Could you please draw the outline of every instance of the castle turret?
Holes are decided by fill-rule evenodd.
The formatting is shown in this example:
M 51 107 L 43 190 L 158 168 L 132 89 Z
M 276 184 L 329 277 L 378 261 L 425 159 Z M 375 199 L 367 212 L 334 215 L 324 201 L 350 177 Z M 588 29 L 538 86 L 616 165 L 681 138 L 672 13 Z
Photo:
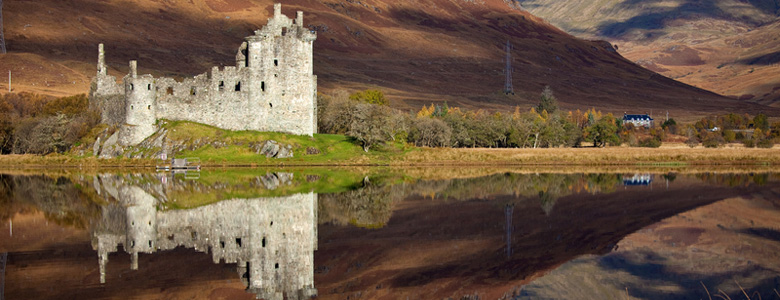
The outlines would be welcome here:
M 125 123 L 119 136 L 120 142 L 124 145 L 136 145 L 155 132 L 156 112 L 156 88 L 154 85 L 154 78 L 150 75 L 137 76 L 137 61 L 130 61 L 130 73 L 124 78 L 125 86 Z

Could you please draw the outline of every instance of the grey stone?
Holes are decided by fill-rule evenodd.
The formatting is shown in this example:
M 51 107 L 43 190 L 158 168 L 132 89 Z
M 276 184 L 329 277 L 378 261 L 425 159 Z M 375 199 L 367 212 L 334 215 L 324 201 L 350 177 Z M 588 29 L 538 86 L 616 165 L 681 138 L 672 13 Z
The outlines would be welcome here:
M 118 145 L 118 140 L 119 132 L 117 131 L 108 138 L 103 145 L 99 157 L 103 159 L 114 158 L 122 155 L 123 151 L 122 147 Z
M 264 155 L 269 158 L 274 157 L 279 153 L 280 147 L 278 143 L 276 141 L 272 140 L 268 140 L 261 149 L 260 154 Z
M 98 136 L 94 144 L 93 145 L 93 155 L 98 156 L 100 153 L 100 146 L 101 138 L 99 137 Z
M 265 175 L 260 177 L 260 179 L 266 189 L 270 190 L 274 190 L 278 188 L 280 184 L 280 179 L 273 173 L 269 173 Z
M 286 145 L 286 146 L 280 148 L 276 156 L 274 157 L 279 158 L 292 158 L 294 154 L 291 146 L 290 145 Z

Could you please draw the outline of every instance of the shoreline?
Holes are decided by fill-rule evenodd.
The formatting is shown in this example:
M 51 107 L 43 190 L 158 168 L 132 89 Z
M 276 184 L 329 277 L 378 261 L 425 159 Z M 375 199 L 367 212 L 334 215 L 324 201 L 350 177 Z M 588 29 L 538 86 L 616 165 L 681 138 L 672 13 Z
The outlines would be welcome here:
M 693 167 L 737 167 L 741 169 L 764 169 L 780 165 L 780 147 L 766 149 L 758 148 L 687 148 L 669 146 L 658 148 L 609 147 L 603 148 L 419 148 L 401 153 L 373 152 L 345 159 L 325 161 L 304 155 L 288 159 L 268 159 L 260 155 L 255 156 L 256 162 L 250 156 L 237 161 L 222 161 L 206 160 L 201 162 L 201 167 L 208 168 L 323 167 L 399 167 L 403 168 L 426 167 L 516 167 L 547 168 L 562 167 L 573 168 L 594 167 L 647 168 L 670 167 L 674 168 Z M 110 169 L 124 168 L 137 169 L 149 169 L 156 167 L 158 160 L 121 158 L 113 159 L 100 159 L 93 157 L 79 157 L 59 154 L 43 156 L 27 154 L 0 155 L 0 169 L 41 169 L 45 168 Z

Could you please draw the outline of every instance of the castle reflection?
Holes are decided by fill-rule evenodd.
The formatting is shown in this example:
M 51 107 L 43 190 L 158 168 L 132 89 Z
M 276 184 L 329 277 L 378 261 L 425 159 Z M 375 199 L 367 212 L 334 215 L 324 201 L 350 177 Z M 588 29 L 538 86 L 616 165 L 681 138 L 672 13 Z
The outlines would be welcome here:
M 139 253 L 150 253 L 184 247 L 211 254 L 214 262 L 236 263 L 238 275 L 247 286 L 247 290 L 264 299 L 307 299 L 317 295 L 313 278 L 314 264 L 313 253 L 317 248 L 317 194 L 311 192 L 279 197 L 245 198 L 229 199 L 212 204 L 184 210 L 158 210 L 164 198 L 155 195 L 165 188 L 159 184 L 141 183 L 130 184 L 114 175 L 96 176 L 94 186 L 101 197 L 111 200 L 109 204 L 102 206 L 101 216 L 91 227 L 92 246 L 97 252 L 100 269 L 100 282 L 105 283 L 109 254 L 119 251 L 119 245 L 131 256 L 131 270 L 139 269 L 138 258 Z

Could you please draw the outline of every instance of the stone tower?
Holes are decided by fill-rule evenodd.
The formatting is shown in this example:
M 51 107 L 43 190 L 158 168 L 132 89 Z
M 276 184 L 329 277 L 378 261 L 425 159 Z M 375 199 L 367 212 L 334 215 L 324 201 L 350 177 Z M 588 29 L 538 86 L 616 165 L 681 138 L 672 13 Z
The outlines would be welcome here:
M 119 139 L 121 144 L 126 145 L 134 145 L 141 142 L 156 131 L 155 123 L 157 118 L 156 115 L 156 89 L 154 85 L 155 81 L 151 75 L 137 76 L 137 61 L 130 61 L 130 73 L 124 78 L 125 98 L 125 121 L 124 125 L 121 129 Z

